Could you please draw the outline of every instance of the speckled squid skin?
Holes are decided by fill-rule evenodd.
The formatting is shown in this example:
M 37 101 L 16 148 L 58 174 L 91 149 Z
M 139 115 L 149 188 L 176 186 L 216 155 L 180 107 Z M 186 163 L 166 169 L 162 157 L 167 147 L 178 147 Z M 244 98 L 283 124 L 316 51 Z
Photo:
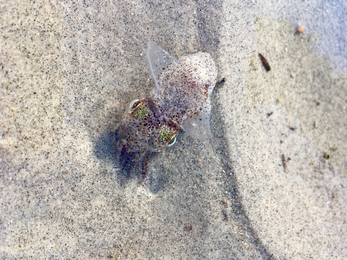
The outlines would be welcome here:
M 120 159 L 122 169 L 129 167 L 136 167 L 141 174 L 145 176 L 149 157 L 152 152 L 159 152 L 172 141 L 180 128 L 183 128 L 184 123 L 195 116 L 203 114 L 210 110 L 210 103 L 209 96 L 215 86 L 216 71 L 214 63 L 210 55 L 206 53 L 199 53 L 187 56 L 176 61 L 158 75 L 158 83 L 160 91 L 155 91 L 147 97 L 142 99 L 135 103 L 125 115 L 119 129 L 119 141 L 117 145 L 121 150 Z

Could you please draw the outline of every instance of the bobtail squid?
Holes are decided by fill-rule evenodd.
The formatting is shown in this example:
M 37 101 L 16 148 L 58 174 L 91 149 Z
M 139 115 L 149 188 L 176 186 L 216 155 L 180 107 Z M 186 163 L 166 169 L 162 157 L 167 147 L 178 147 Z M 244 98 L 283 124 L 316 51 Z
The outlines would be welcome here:
M 147 170 L 147 166 L 150 155 L 154 152 L 159 152 L 164 148 L 174 144 L 179 129 L 183 129 L 187 133 L 196 138 L 203 139 L 211 137 L 210 124 L 210 113 L 211 109 L 210 100 L 210 96 L 215 85 L 217 72 L 214 62 L 209 54 L 201 52 L 176 59 L 154 43 L 150 42 L 146 54 L 146 59 L 149 70 L 154 80 L 155 86 L 154 90 L 146 97 L 141 99 L 132 101 L 123 119 L 117 132 L 117 146 L 120 151 L 120 165 L 122 170 L 126 169 L 140 173 L 144 178 Z

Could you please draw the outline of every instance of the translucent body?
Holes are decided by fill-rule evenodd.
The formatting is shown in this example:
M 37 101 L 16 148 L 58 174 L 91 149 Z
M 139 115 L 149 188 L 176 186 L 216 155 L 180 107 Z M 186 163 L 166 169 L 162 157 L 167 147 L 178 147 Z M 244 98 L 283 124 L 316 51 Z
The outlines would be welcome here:
M 121 147 L 121 159 L 122 168 L 138 165 L 141 173 L 145 175 L 149 156 L 153 152 L 159 152 L 170 143 L 173 143 L 173 139 L 180 128 L 185 130 L 188 134 L 199 139 L 211 137 L 209 121 L 211 108 L 210 103 L 210 95 L 215 85 L 216 71 L 214 63 L 210 55 L 206 53 L 199 53 L 183 57 L 178 60 L 175 59 L 162 49 L 153 43 L 150 43 L 146 55 L 147 63 L 155 84 L 155 89 L 149 96 L 133 103 L 130 109 L 125 115 L 119 130 L 120 136 L 118 145 Z

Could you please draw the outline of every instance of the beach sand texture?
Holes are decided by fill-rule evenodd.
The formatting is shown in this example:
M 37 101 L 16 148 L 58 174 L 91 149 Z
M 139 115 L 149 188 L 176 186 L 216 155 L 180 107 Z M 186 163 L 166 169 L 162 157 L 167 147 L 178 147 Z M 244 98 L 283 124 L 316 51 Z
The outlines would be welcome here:
M 296 1 L 286 5 L 273 1 L 139 1 L 49 1 L 0 1 L 0 192 L 0 258 L 71 259 L 243 259 L 253 258 L 270 259 L 347 258 L 346 222 L 347 172 L 347 91 L 346 22 L 342 19 L 347 11 L 346 3 L 317 1 L 306 2 Z M 201 51 L 210 53 L 216 64 L 219 80 L 226 78 L 224 85 L 216 87 L 211 97 L 212 110 L 211 119 L 212 140 L 197 140 L 180 131 L 175 145 L 156 155 L 148 165 L 148 189 L 134 177 L 126 178 L 115 164 L 114 132 L 131 100 L 146 96 L 155 86 L 147 70 L 144 57 L 149 41 L 153 41 L 176 58 Z M 259 57 L 260 52 L 267 60 L 272 69 L 266 72 Z M 305 25 L 304 34 L 295 33 L 300 23 Z

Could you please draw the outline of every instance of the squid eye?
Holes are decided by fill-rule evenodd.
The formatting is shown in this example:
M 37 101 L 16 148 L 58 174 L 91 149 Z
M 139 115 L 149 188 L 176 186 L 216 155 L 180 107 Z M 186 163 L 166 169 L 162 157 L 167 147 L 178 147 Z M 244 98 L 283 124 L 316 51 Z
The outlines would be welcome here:
M 176 136 L 174 136 L 168 144 L 167 147 L 173 146 L 175 144 L 176 140 Z
M 178 132 L 177 126 L 168 124 L 162 124 L 158 130 L 159 137 L 158 139 L 162 142 L 160 143 L 166 146 L 171 146 L 175 143 L 176 139 L 175 135 L 176 136 Z
M 129 105 L 129 110 L 131 110 L 135 108 L 135 107 L 141 103 L 138 99 L 134 99 L 136 100 L 131 101 Z

